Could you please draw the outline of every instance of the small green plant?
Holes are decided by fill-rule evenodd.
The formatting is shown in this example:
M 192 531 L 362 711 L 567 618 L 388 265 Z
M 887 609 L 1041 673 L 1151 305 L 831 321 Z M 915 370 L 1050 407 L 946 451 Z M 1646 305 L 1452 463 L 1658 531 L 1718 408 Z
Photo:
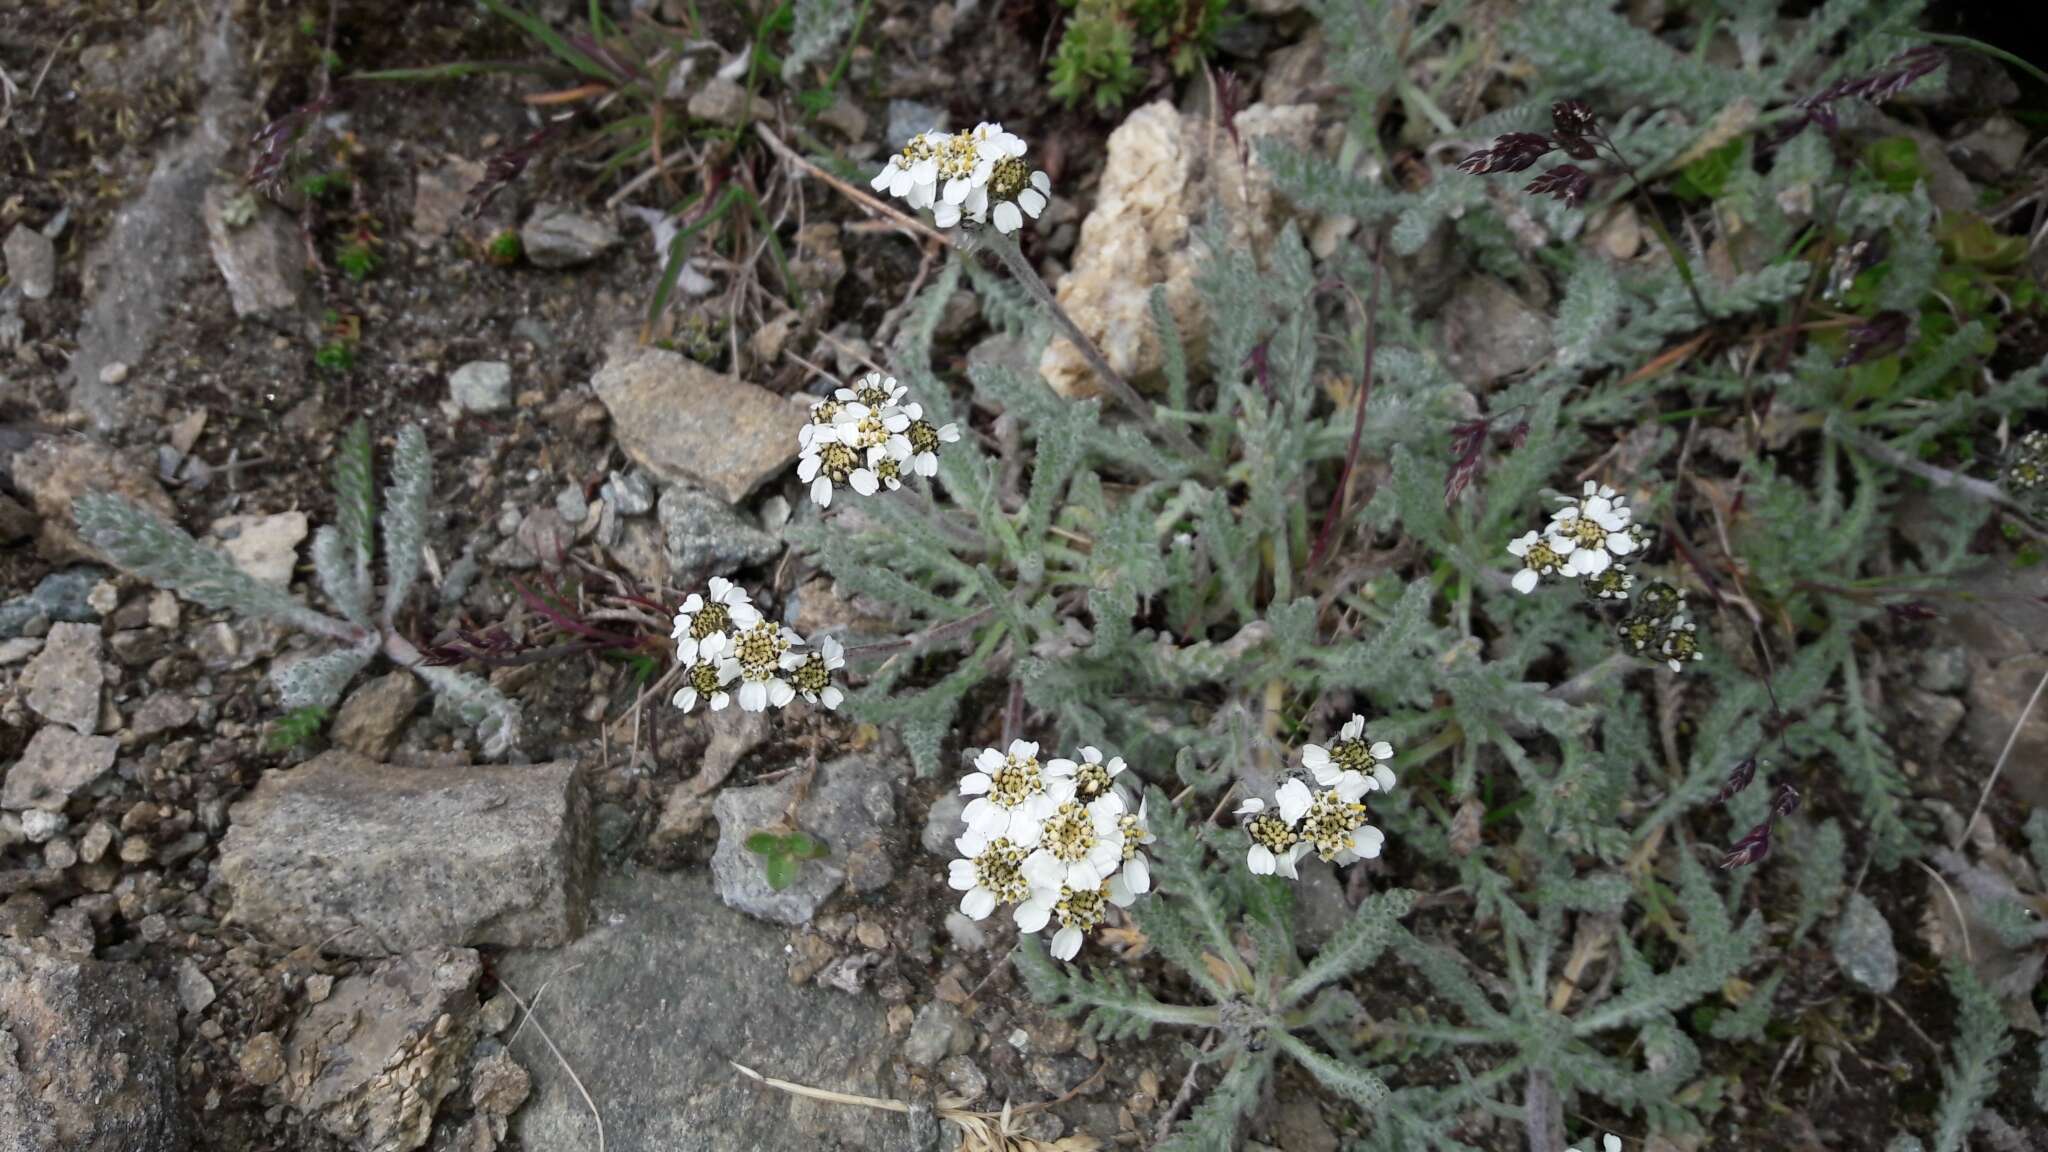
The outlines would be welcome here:
M 353 177 L 345 168 L 338 167 L 313 173 L 303 176 L 298 185 L 300 193 L 309 201 L 323 201 L 339 198 L 350 193 L 354 185 Z
M 329 710 L 319 706 L 309 705 L 288 712 L 273 720 L 266 735 L 265 746 L 270 751 L 281 752 L 307 744 L 320 732 L 328 718 Z
M 350 682 L 380 654 L 419 676 L 436 694 L 439 709 L 475 729 L 484 754 L 494 758 L 506 754 L 519 741 L 519 707 L 484 679 L 429 662 L 397 625 L 421 569 L 431 488 L 431 458 L 423 429 L 408 424 L 398 433 L 391 474 L 381 508 L 376 497 L 374 452 L 367 424 L 359 420 L 343 438 L 333 469 L 338 524 L 320 527 L 312 543 L 318 588 L 340 616 L 326 614 L 293 597 L 287 589 L 258 581 L 222 552 L 200 544 L 180 528 L 118 494 L 88 493 L 76 501 L 75 516 L 81 536 L 116 566 L 202 606 L 270 620 L 334 643 L 329 651 L 275 664 L 271 675 L 284 715 L 277 729 L 300 739 L 335 705 Z M 372 561 L 381 525 L 384 586 L 379 597 Z
M 1227 19 L 1228 0 L 1061 0 L 1074 10 L 1067 22 L 1050 69 L 1051 95 L 1071 107 L 1086 102 L 1101 110 L 1119 107 L 1145 83 L 1145 72 L 1136 59 L 1140 47 L 1149 47 L 1165 59 L 1175 76 L 1188 75 L 1204 62 Z
M 353 369 L 355 361 L 354 347 L 349 341 L 334 339 L 325 342 L 318 346 L 314 355 L 315 364 L 324 371 L 338 375 L 346 373 Z
M 523 256 L 523 242 L 519 233 L 516 229 L 507 228 L 499 232 L 488 241 L 485 248 L 485 260 L 492 265 L 501 268 L 508 268 L 517 264 Z
M 359 234 L 342 245 L 336 255 L 336 265 L 352 281 L 361 282 L 367 279 L 379 265 L 379 259 L 367 234 Z
M 782 891 L 795 881 L 801 862 L 822 859 L 829 855 L 829 847 L 818 839 L 800 831 L 781 833 L 770 831 L 758 831 L 749 835 L 744 842 L 746 850 L 761 857 L 764 875 L 772 891 Z

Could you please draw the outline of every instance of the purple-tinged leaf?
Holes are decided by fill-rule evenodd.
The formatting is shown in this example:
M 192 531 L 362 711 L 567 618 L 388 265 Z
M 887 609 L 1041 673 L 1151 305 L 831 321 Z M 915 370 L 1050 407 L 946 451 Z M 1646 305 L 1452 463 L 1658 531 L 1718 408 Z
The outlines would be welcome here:
M 1720 860 L 1720 868 L 1730 870 L 1759 863 L 1770 855 L 1772 848 L 1772 822 L 1768 819 L 1749 830 Z
M 1847 348 L 1835 364 L 1839 368 L 1846 368 L 1888 355 L 1904 346 L 1911 334 L 1912 320 L 1907 313 L 1895 310 L 1886 310 L 1877 313 L 1847 331 Z
M 1933 45 L 1921 45 L 1901 53 L 1876 70 L 1839 81 L 1801 100 L 1798 105 L 1808 119 L 1832 134 L 1840 127 L 1836 104 L 1845 100 L 1859 100 L 1873 104 L 1881 104 L 1895 98 L 1915 82 L 1936 70 L 1947 59 L 1943 50 Z
M 1725 783 L 1714 798 L 1714 803 L 1723 803 L 1744 790 L 1752 783 L 1758 768 L 1758 758 L 1752 754 L 1736 765 L 1730 772 Z
M 1520 172 L 1532 166 L 1543 156 L 1556 149 L 1556 143 L 1548 136 L 1531 133 L 1510 133 L 1497 137 L 1492 148 L 1473 153 L 1459 163 L 1459 170 L 1478 175 L 1500 172 Z
M 1800 793 L 1789 784 L 1781 784 L 1773 803 L 1773 810 L 1776 816 L 1788 816 L 1797 811 L 1801 801 Z
M 1907 601 L 1885 605 L 1887 613 L 1897 620 L 1916 622 L 1941 618 L 1939 611 L 1931 605 L 1921 601 Z
M 1598 118 L 1589 104 L 1582 100 L 1572 99 L 1553 103 L 1552 114 L 1554 128 L 1559 135 L 1586 136 L 1598 131 Z
M 1532 180 L 1525 188 L 1526 192 L 1538 195 L 1547 195 L 1560 200 L 1569 208 L 1575 208 L 1583 202 L 1589 192 L 1591 180 L 1590 175 L 1575 165 L 1563 164 L 1552 168 Z

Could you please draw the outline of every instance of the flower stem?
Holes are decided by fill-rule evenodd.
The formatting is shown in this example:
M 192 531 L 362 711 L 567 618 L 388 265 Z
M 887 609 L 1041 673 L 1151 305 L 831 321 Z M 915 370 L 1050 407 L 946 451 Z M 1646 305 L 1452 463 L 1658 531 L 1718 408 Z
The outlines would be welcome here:
M 998 232 L 984 230 L 976 237 L 996 255 L 1013 277 L 1049 315 L 1064 336 L 1078 349 L 1112 397 L 1168 440 L 1176 450 L 1193 459 L 1201 455 L 1192 440 L 1181 430 L 1158 422 L 1150 404 L 1109 364 L 1105 356 L 1062 307 L 1049 287 L 1030 264 L 1014 240 Z
M 1599 130 L 1599 138 L 1629 178 L 1632 190 L 1641 208 L 1643 216 L 1671 258 L 1683 282 L 1704 320 L 1711 322 L 1714 318 L 1698 287 L 1689 261 L 1682 249 L 1663 223 L 1648 195 L 1638 172 L 1603 128 Z

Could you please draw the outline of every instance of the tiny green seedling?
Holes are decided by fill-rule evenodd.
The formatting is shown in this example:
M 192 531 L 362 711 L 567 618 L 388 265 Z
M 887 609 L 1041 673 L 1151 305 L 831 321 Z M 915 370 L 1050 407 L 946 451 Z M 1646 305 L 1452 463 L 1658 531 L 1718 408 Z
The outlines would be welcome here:
M 745 849 L 762 857 L 764 873 L 771 890 L 782 891 L 794 882 L 801 861 L 821 859 L 829 855 L 829 848 L 821 841 L 801 831 L 782 833 L 760 831 L 749 835 L 744 842 Z
M 523 243 L 517 230 L 505 229 L 491 238 L 485 249 L 485 259 L 489 264 L 499 267 L 509 267 L 518 263 L 523 254 Z

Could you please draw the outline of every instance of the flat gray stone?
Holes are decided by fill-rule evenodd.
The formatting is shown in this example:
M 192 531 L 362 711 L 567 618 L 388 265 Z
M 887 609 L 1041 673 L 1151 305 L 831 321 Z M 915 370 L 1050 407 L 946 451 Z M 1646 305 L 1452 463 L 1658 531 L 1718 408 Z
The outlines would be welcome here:
M 612 416 L 614 434 L 631 459 L 666 484 L 692 483 L 731 503 L 738 503 L 769 479 L 787 471 L 797 458 L 799 430 L 808 422 L 808 405 L 713 371 L 676 352 L 619 344 L 593 379 L 593 388 Z
M 1833 938 L 1834 955 L 1839 966 L 1852 981 L 1878 995 L 1888 994 L 1896 985 L 1899 977 L 1899 963 L 1890 925 L 1872 900 L 1860 892 L 1850 894 Z
M 156 478 L 153 464 L 145 463 L 138 453 L 123 452 L 82 437 L 51 437 L 38 440 L 13 458 L 13 480 L 41 520 L 37 543 L 38 551 L 55 563 L 77 558 L 104 560 L 84 543 L 76 531 L 72 505 L 77 497 L 87 492 L 109 492 L 122 496 L 175 523 L 178 513 Z
M 820 766 L 795 816 L 800 829 L 823 843 L 830 853 L 825 858 L 800 862 L 794 882 L 779 892 L 769 888 L 761 856 L 743 847 L 748 835 L 780 826 L 800 774 L 793 774 L 774 784 L 725 789 L 717 795 L 712 810 L 721 830 L 711 866 L 719 894 L 728 906 L 763 919 L 790 925 L 807 924 L 822 903 L 844 884 L 864 893 L 886 886 L 893 873 L 886 837 L 896 822 L 895 769 L 851 757 Z
M 175 1064 L 179 1037 L 173 998 L 135 966 L 44 954 L 8 939 L 0 938 L 0 1149 L 17 1150 L 63 1149 L 67 1152 L 184 1152 L 190 1142 Z
M 917 134 L 944 129 L 946 116 L 945 110 L 924 103 L 903 99 L 894 99 L 888 103 L 885 144 L 892 150 L 902 149 Z
M 664 551 L 675 585 L 694 586 L 714 575 L 723 575 L 744 567 L 765 563 L 780 555 L 782 542 L 733 511 L 724 501 L 693 488 L 673 485 L 662 494 L 657 515 L 663 532 Z
M 617 229 L 611 224 L 561 204 L 541 204 L 521 227 L 520 234 L 525 258 L 541 268 L 565 268 L 588 262 L 616 244 L 620 238 Z
M 114 738 L 81 734 L 61 724 L 48 724 L 38 730 L 25 747 L 19 760 L 7 771 L 4 786 L 0 786 L 0 807 L 10 810 L 41 809 L 59 813 L 74 795 L 104 775 L 114 764 L 118 754 L 118 742 Z
M 252 191 L 236 187 L 213 186 L 206 191 L 203 208 L 205 224 L 213 260 L 226 281 L 235 315 L 241 317 L 288 311 L 296 307 L 304 279 L 305 249 L 299 226 L 288 213 Z
M 97 568 L 77 567 L 51 573 L 44 577 L 30 594 L 13 598 L 0 604 L 0 638 L 17 639 L 28 621 L 40 617 L 50 621 L 87 622 L 99 619 L 99 614 L 89 602 L 90 593 L 105 577 Z
M 748 97 L 745 89 L 735 81 L 714 76 L 701 88 L 691 95 L 687 103 L 687 111 L 692 118 L 728 126 L 737 126 L 745 113 Z
M 216 870 L 232 892 L 232 914 L 238 921 L 283 947 L 317 944 L 350 955 L 373 956 L 455 945 L 558 945 L 573 939 L 584 927 L 591 851 L 587 796 L 573 763 L 416 769 L 382 764 L 336 749 L 288 771 L 267 773 L 249 796 L 232 807 Z
M 104 676 L 100 661 L 102 644 L 101 627 L 97 624 L 53 622 L 41 650 L 25 669 L 23 679 L 28 706 L 47 720 L 67 726 L 80 734 L 89 735 L 97 731 Z
M 1472 387 L 1482 387 L 1538 366 L 1554 349 L 1549 318 L 1527 304 L 1501 281 L 1483 276 L 1472 278 L 1461 285 L 1444 309 L 1442 328 L 1445 365 L 1460 382 Z
M 56 276 L 56 254 L 54 244 L 38 230 L 25 223 L 17 223 L 0 247 L 11 283 L 19 289 L 23 297 L 30 300 L 47 299 L 54 291 Z
M 242 570 L 259 581 L 279 587 L 289 587 L 298 557 L 297 548 L 309 534 L 308 516 L 302 510 L 268 515 L 237 514 L 216 519 L 211 526 L 212 533 Z
M 427 1143 L 438 1103 L 455 1087 L 476 1038 L 476 988 L 482 973 L 482 961 L 473 949 L 430 949 L 396 958 L 369 971 L 336 981 L 328 998 L 312 1007 L 292 1030 L 284 1045 L 283 1093 L 288 1102 L 336 1136 L 370 1152 L 409 1152 Z
M 460 366 L 449 376 L 450 399 L 463 410 L 478 413 L 495 413 L 509 409 L 512 403 L 511 370 L 509 365 L 500 361 L 474 361 Z
M 766 1075 L 851 1093 L 891 1096 L 882 1076 L 892 1048 L 879 999 L 846 995 L 812 985 L 792 987 L 783 978 L 785 933 L 723 908 L 702 874 L 631 871 L 608 876 L 596 897 L 593 929 L 568 949 L 507 952 L 495 967 L 508 986 L 530 1000 L 547 984 L 537 1018 L 602 1110 L 608 1147 L 672 1152 L 753 1152 L 770 1149 L 883 1149 L 902 1121 L 890 1113 L 809 1102 L 766 1088 L 735 1073 L 726 1061 L 737 1061 Z M 533 1027 L 525 1027 L 512 1050 L 533 1077 L 533 1095 L 512 1122 L 526 1149 L 594 1149 L 597 1130 L 589 1108 Z

